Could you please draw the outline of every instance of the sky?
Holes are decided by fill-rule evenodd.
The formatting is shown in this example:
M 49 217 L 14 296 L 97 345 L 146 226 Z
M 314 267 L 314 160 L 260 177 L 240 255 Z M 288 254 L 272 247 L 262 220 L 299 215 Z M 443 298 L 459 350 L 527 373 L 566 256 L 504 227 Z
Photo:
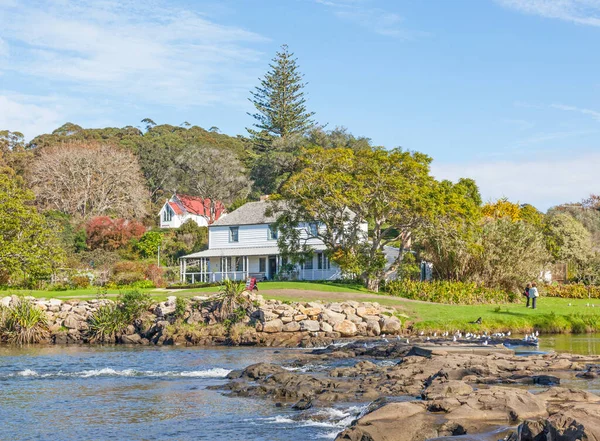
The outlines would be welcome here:
M 243 134 L 252 123 L 250 95 L 278 48 L 286 43 L 295 54 L 307 84 L 308 105 L 321 125 L 346 127 L 353 134 L 372 138 L 373 144 L 425 152 L 433 158 L 432 173 L 439 179 L 475 178 L 486 201 L 504 197 L 523 203 L 530 203 L 543 210 L 560 203 L 578 201 L 600 190 L 600 21 L 600 0 L 143 0 L 0 0 L 0 128 L 21 132 L 29 139 L 70 122 L 86 127 L 140 126 L 143 118 L 176 125 L 186 122 L 208 128 L 215 126 L 228 135 Z

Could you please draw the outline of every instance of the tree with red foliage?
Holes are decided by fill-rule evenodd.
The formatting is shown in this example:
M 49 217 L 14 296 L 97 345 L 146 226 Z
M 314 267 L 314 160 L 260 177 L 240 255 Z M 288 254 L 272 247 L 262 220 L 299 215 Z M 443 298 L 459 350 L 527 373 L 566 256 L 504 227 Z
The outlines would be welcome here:
M 145 228 L 140 222 L 120 218 L 116 219 L 112 219 L 107 216 L 100 216 L 91 219 L 86 225 L 87 244 L 90 250 L 101 248 L 105 250 L 114 251 L 128 244 L 132 238 L 139 238 L 145 233 Z

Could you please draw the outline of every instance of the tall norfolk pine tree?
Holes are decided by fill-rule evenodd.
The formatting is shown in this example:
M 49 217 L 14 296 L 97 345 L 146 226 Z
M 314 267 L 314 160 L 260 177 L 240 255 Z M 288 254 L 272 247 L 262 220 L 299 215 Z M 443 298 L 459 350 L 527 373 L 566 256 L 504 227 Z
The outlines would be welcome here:
M 297 60 L 292 53 L 288 51 L 287 45 L 282 45 L 281 51 L 277 52 L 270 65 L 270 69 L 261 81 L 260 85 L 252 92 L 250 100 L 256 108 L 256 113 L 249 113 L 256 121 L 252 128 L 247 129 L 254 144 L 256 151 L 262 153 L 271 150 L 274 138 L 283 138 L 297 134 L 301 135 L 314 126 L 314 122 L 311 118 L 315 113 L 306 111 L 306 101 L 303 90 L 306 84 L 302 82 L 303 75 L 298 70 Z

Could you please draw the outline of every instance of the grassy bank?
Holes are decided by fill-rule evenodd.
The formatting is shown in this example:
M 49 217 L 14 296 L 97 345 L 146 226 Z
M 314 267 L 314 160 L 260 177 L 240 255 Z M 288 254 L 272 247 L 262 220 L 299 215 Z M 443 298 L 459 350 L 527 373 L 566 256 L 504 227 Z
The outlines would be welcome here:
M 352 300 L 361 301 L 376 301 L 384 305 L 396 307 L 403 316 L 402 321 L 416 331 L 476 331 L 524 333 L 534 330 L 547 333 L 572 333 L 600 332 L 600 300 L 574 299 L 564 299 L 552 297 L 540 297 L 537 310 L 525 308 L 525 302 L 499 305 L 451 305 L 411 300 L 379 294 L 371 293 L 358 285 L 346 285 L 323 283 L 299 282 L 261 282 L 259 291 L 265 298 L 289 301 L 312 301 L 321 300 L 326 302 Z M 97 298 L 99 291 L 95 288 L 64 291 L 26 291 L 10 290 L 0 291 L 0 297 L 12 294 L 31 295 L 38 298 L 83 299 Z M 198 295 L 209 295 L 218 291 L 218 287 L 209 287 L 179 290 L 149 289 L 141 290 L 150 294 L 154 300 L 160 301 L 171 295 L 190 297 Z M 106 290 L 107 297 L 116 297 L 120 290 Z M 483 318 L 481 325 L 473 324 L 479 317 Z
M 376 301 L 382 304 L 396 307 L 400 313 L 404 315 L 403 321 L 415 331 L 437 332 L 460 330 L 464 332 L 501 332 L 526 333 L 535 330 L 546 333 L 575 333 L 600 332 L 600 301 L 596 304 L 587 300 L 565 299 L 544 297 L 539 299 L 537 309 L 525 308 L 525 302 L 499 305 L 451 305 L 428 302 L 423 302 L 388 296 L 383 294 L 377 295 L 362 292 L 352 296 L 332 293 L 322 294 L 320 298 L 329 301 L 343 301 L 351 298 L 358 301 Z M 300 296 L 293 293 L 282 294 L 274 292 L 265 294 L 265 298 L 270 298 L 288 301 L 309 301 L 318 299 L 320 294 L 304 292 Z M 483 322 L 479 325 L 474 323 L 480 316 Z

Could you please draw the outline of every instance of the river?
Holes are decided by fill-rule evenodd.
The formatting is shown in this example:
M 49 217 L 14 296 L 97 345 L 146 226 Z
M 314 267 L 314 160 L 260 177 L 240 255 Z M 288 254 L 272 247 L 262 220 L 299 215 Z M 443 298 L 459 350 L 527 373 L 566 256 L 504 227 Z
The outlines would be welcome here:
M 228 397 L 206 386 L 223 384 L 227 372 L 261 361 L 278 363 L 293 369 L 290 363 L 301 349 L 245 348 L 130 347 L 118 346 L 35 346 L 19 348 L 0 347 L 0 440 L 232 440 L 259 441 L 332 439 L 360 413 L 365 404 L 348 404 L 299 412 L 279 407 L 266 400 Z M 539 351 L 553 350 L 586 354 L 600 354 L 600 337 L 595 335 L 559 335 L 541 337 Z M 600 383 L 579 380 L 570 385 L 600 392 Z M 530 348 L 515 348 L 522 353 L 533 352 Z M 319 371 L 319 366 L 313 366 L 310 370 Z M 353 363 L 351 359 L 340 363 Z
M 265 348 L 213 348 L 95 346 L 87 347 L 32 346 L 24 348 L 0 347 L 0 440 L 7 440 L 238 440 L 285 440 L 332 439 L 360 413 L 362 407 L 350 405 L 300 412 L 275 407 L 270 401 L 224 396 L 221 392 L 205 389 L 210 385 L 222 384 L 228 371 L 262 361 L 286 364 L 299 350 L 280 350 Z

